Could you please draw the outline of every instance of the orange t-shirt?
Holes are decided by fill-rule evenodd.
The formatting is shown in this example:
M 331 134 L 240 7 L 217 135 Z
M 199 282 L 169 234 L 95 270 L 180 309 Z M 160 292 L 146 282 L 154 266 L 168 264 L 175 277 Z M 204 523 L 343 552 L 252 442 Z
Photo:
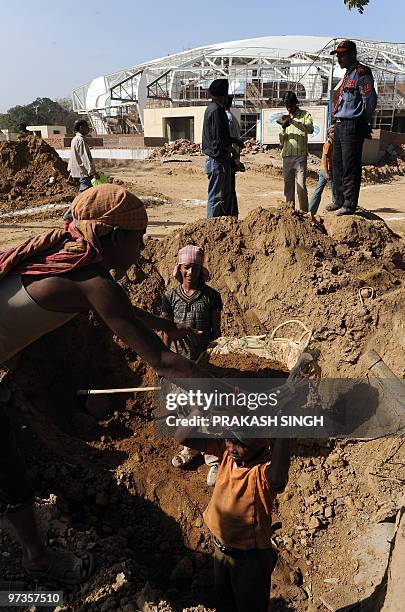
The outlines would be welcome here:
M 262 549 L 267 549 L 271 547 L 272 524 L 271 509 L 277 492 L 269 486 L 266 472 L 270 464 L 268 453 L 263 459 L 263 463 L 239 468 L 224 447 L 224 442 L 212 440 L 207 446 L 207 452 L 217 455 L 221 460 L 212 497 L 207 508 L 204 513 L 204 520 L 211 533 L 223 544 L 228 547 L 246 550 L 257 548 Z
M 332 144 L 333 143 L 328 140 L 323 146 L 322 154 L 321 167 L 323 169 L 329 171 L 332 169 L 333 159 L 333 151 Z M 326 165 L 323 160 L 324 156 L 326 156 Z

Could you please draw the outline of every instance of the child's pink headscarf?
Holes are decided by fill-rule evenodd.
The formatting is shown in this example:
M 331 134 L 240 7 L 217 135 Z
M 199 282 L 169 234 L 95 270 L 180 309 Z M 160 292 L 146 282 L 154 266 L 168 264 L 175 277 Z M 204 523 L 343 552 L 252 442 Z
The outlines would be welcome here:
M 207 268 L 203 266 L 204 258 L 204 248 L 193 245 L 188 245 L 179 250 L 178 255 L 178 261 L 173 271 L 173 275 L 180 283 L 182 280 L 182 276 L 180 272 L 180 265 L 184 264 L 187 265 L 192 264 L 196 264 L 201 266 L 201 281 L 206 282 L 209 278 L 209 273 Z

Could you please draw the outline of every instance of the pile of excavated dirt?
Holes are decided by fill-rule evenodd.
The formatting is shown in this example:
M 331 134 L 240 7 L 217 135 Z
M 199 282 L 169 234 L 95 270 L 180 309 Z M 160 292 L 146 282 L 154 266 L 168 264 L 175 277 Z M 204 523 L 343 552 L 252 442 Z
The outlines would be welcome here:
M 201 155 L 201 149 L 200 145 L 192 142 L 187 139 L 178 139 L 172 143 L 166 144 L 162 147 L 155 149 L 152 153 L 147 159 L 152 160 L 158 158 L 166 158 L 175 157 L 179 155 Z
M 0 143 L 0 212 L 6 212 L 17 209 L 21 209 L 39 204 L 47 204 L 57 201 L 71 200 L 76 194 L 77 189 L 68 182 L 67 164 L 58 156 L 55 150 L 39 137 L 31 136 L 22 137 L 16 142 L 11 142 Z M 50 177 L 54 177 L 54 184 L 49 184 Z
M 42 498 L 55 494 L 57 510 L 47 533 L 52 542 L 78 551 L 93 550 L 99 560 L 95 576 L 81 589 L 66 589 L 68 603 L 79 610 L 137 610 L 137 596 L 155 602 L 156 610 L 212 609 L 212 546 L 201 517 L 211 492 L 205 483 L 207 468 L 198 460 L 191 470 L 178 471 L 169 463 L 178 446 L 173 440 L 156 438 L 152 420 L 153 398 L 145 395 L 97 398 L 88 403 L 75 392 L 81 388 L 120 387 L 154 384 L 154 372 L 94 318 L 81 316 L 23 351 L 11 375 L 13 390 L 7 411 L 14 417 Z M 204 245 L 212 286 L 220 291 L 224 303 L 222 333 L 228 336 L 267 333 L 286 319 L 301 319 L 313 332 L 312 345 L 319 349 L 322 377 L 360 376 L 359 354 L 374 348 L 399 377 L 404 377 L 405 324 L 404 319 L 405 244 L 381 220 L 359 216 L 340 218 L 331 215 L 316 223 L 296 211 L 255 210 L 241 222 L 228 218 L 201 221 L 185 227 L 161 241 L 148 240 L 139 271 L 132 268 L 122 282 L 133 303 L 158 313 L 165 284 L 173 285 L 171 274 L 178 249 L 189 243 Z M 289 486 L 275 505 L 274 520 L 283 524 L 275 536 L 281 559 L 274 573 L 272 592 L 274 609 L 299 611 L 337 609 L 366 599 L 368 612 L 376 610 L 376 597 L 384 598 L 384 589 L 377 590 L 386 575 L 387 543 L 392 538 L 393 520 L 400 506 L 404 479 L 405 444 L 399 439 L 363 441 L 297 440 L 294 444 Z M 272 369 L 285 373 L 280 365 L 250 356 L 219 355 L 209 365 L 219 375 L 260 376 Z M 20 567 L 20 551 L 3 531 L 2 550 L 11 554 L 0 556 L 0 571 L 5 580 L 27 581 Z M 298 336 L 295 327 L 285 328 L 282 335 Z
M 300 212 L 257 209 L 241 222 L 228 218 L 200 221 L 176 231 L 163 241 L 149 240 L 144 254 L 152 272 L 151 284 L 145 279 L 140 290 L 129 281 L 123 283 L 136 301 L 144 286 L 148 286 L 150 307 L 157 308 L 164 283 L 174 284 L 171 273 L 178 249 L 191 242 L 204 247 L 213 286 L 220 291 L 224 305 L 222 320 L 223 334 L 229 336 L 270 332 L 278 323 L 297 317 L 314 330 L 314 338 L 319 344 L 322 354 L 321 362 L 326 375 L 354 373 L 361 351 L 373 344 L 401 376 L 405 373 L 402 355 L 405 345 L 405 328 L 403 324 L 403 286 L 405 279 L 405 244 L 378 217 L 371 215 L 339 218 L 327 214 L 324 219 L 313 222 Z M 362 297 L 361 287 L 372 287 L 374 297 Z M 395 339 L 389 332 L 392 327 Z
M 79 589 L 65 588 L 65 604 L 80 610 L 123 610 L 127 612 L 146 610 L 207 612 L 213 605 L 212 545 L 201 515 L 209 500 L 210 490 L 205 484 L 206 468 L 197 460 L 190 470 L 178 471 L 169 463 L 177 447 L 173 441 L 156 438 L 151 420 L 151 404 L 136 398 L 114 402 L 107 417 L 95 419 L 73 393 L 60 397 L 66 381 L 56 379 L 51 363 L 59 351 L 68 349 L 63 362 L 77 385 L 82 386 L 108 375 L 108 384 L 119 379 L 125 385 L 125 362 L 113 346 L 108 353 L 107 333 L 83 318 L 56 332 L 51 339 L 44 338 L 23 354 L 12 380 L 25 392 L 15 391 L 9 401 L 8 408 L 16 423 L 25 452 L 30 455 L 30 468 L 39 486 L 44 533 L 51 545 L 66 547 L 77 552 L 91 551 L 98 557 L 95 575 Z M 297 440 L 294 444 L 288 489 L 277 499 L 272 520 L 283 524 L 274 537 L 279 553 L 279 562 L 273 575 L 272 590 L 273 609 L 307 611 L 310 603 L 314 610 L 322 609 L 322 600 L 331 607 L 371 597 L 381 578 L 388 550 L 381 556 L 381 537 L 389 537 L 394 524 L 389 523 L 399 507 L 402 487 L 405 445 L 399 440 L 356 442 Z M 250 355 L 212 355 L 205 365 L 216 375 L 245 377 L 286 375 L 284 365 Z M 0 559 L 0 571 L 4 580 L 23 583 L 26 590 L 38 586 L 27 579 L 20 566 L 20 550 L 4 530 L 1 535 L 3 555 Z M 127 353 L 126 364 L 132 375 L 132 383 L 147 385 L 153 382 L 153 374 Z M 90 335 L 91 341 L 80 354 L 74 351 L 77 333 Z M 370 550 L 364 558 L 360 553 L 366 541 Z M 371 604 L 366 610 L 373 612 L 376 608 Z M 42 387 L 47 389 L 46 402 Z
M 287 376 L 288 370 L 285 364 L 254 355 L 254 354 L 231 353 L 229 354 L 206 354 L 200 359 L 199 364 L 217 378 L 229 378 L 233 377 L 252 378 L 282 378 Z

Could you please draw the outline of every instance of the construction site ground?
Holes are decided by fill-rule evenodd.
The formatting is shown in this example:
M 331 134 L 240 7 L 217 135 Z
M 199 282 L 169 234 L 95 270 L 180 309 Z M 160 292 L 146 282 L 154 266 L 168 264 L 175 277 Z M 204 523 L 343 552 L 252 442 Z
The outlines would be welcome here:
M 148 210 L 149 221 L 148 234 L 159 239 L 184 224 L 206 218 L 207 178 L 203 170 L 204 156 L 194 156 L 185 161 L 179 155 L 179 161 L 156 160 L 143 162 L 118 162 L 100 163 L 98 167 L 108 175 L 120 180 L 138 195 L 151 196 L 156 199 L 153 205 Z M 254 155 L 247 155 L 242 158 L 247 169 L 246 173 L 237 173 L 237 188 L 240 218 L 244 218 L 250 211 L 259 206 L 266 208 L 283 206 L 283 183 L 280 166 L 274 167 L 274 158 L 265 153 L 258 153 Z M 394 176 L 391 180 L 363 185 L 360 197 L 360 206 L 375 213 L 387 222 L 394 231 L 405 235 L 405 176 Z M 0 249 L 5 249 L 27 238 L 31 233 L 57 225 L 60 213 L 43 212 L 35 216 L 0 219 Z M 330 201 L 330 192 L 326 187 L 318 214 L 322 215 L 326 206 Z M 310 196 L 316 185 L 315 171 L 307 182 Z M 276 159 L 279 165 L 282 160 Z M 159 199 L 164 203 L 160 206 Z
M 169 461 L 179 447 L 173 440 L 156 438 L 152 416 L 152 397 L 123 395 L 86 401 L 75 393 L 80 388 L 147 386 L 155 382 L 155 374 L 93 316 L 81 316 L 27 348 L 11 365 L 5 384 L 12 392 L 6 403 L 38 486 L 45 535 L 52 544 L 78 552 L 90 550 L 97 556 L 96 574 L 80 588 L 65 589 L 65 606 L 58 610 L 145 612 L 214 611 L 211 540 L 201 517 L 212 491 L 205 483 L 207 468 L 199 459 L 188 471 L 175 470 Z M 356 377 L 362 375 L 361 354 L 374 348 L 399 378 L 405 377 L 405 241 L 405 178 L 381 176 L 382 182 L 363 186 L 360 204 L 373 213 L 340 218 L 322 211 L 331 198 L 326 190 L 318 219 L 283 209 L 281 169 L 264 153 L 243 157 L 248 172 L 237 177 L 241 221 L 228 218 L 206 220 L 206 179 L 201 155 L 190 157 L 191 161 L 156 161 L 100 166 L 105 172 L 147 200 L 150 223 L 146 245 L 140 271 L 132 268 L 121 281 L 134 303 L 157 313 L 164 288 L 173 283 L 171 272 L 179 247 L 191 242 L 204 245 L 213 285 L 223 298 L 223 335 L 234 337 L 267 333 L 284 320 L 299 318 L 313 330 L 313 345 L 320 351 L 319 363 L 323 377 Z M 397 515 L 403 505 L 405 445 L 401 437 L 369 440 L 295 440 L 288 488 L 277 500 L 273 520 L 283 523 L 275 538 L 281 557 L 273 576 L 271 610 L 304 612 L 350 610 L 400 612 L 395 603 L 400 585 L 401 565 L 391 548 Z M 60 226 L 60 210 L 0 222 L 0 251 L 46 228 Z M 5 529 L 0 532 L 0 580 L 36 587 L 22 572 L 20 549 Z M 248 356 L 232 355 L 209 363 L 215 375 L 264 376 L 274 364 Z M 309 187 L 310 194 L 316 184 L 311 177 Z M 372 293 L 361 290 L 372 286 Z

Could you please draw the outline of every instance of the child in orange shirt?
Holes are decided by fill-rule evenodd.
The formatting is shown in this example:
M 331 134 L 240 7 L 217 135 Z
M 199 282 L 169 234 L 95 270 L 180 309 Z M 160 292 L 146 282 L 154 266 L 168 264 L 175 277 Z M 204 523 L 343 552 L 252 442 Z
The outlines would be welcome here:
M 290 440 L 280 439 L 273 440 L 271 446 L 268 439 L 247 438 L 244 433 L 232 431 L 227 439 L 206 438 L 202 439 L 186 438 L 182 442 L 203 452 L 215 454 L 220 462 L 214 492 L 204 515 L 204 521 L 213 535 L 214 552 L 215 589 L 218 602 L 217 612 L 267 612 L 270 594 L 270 585 L 271 575 L 277 561 L 277 554 L 271 543 L 272 529 L 271 509 L 276 495 L 284 490 L 287 482 L 290 459 Z

